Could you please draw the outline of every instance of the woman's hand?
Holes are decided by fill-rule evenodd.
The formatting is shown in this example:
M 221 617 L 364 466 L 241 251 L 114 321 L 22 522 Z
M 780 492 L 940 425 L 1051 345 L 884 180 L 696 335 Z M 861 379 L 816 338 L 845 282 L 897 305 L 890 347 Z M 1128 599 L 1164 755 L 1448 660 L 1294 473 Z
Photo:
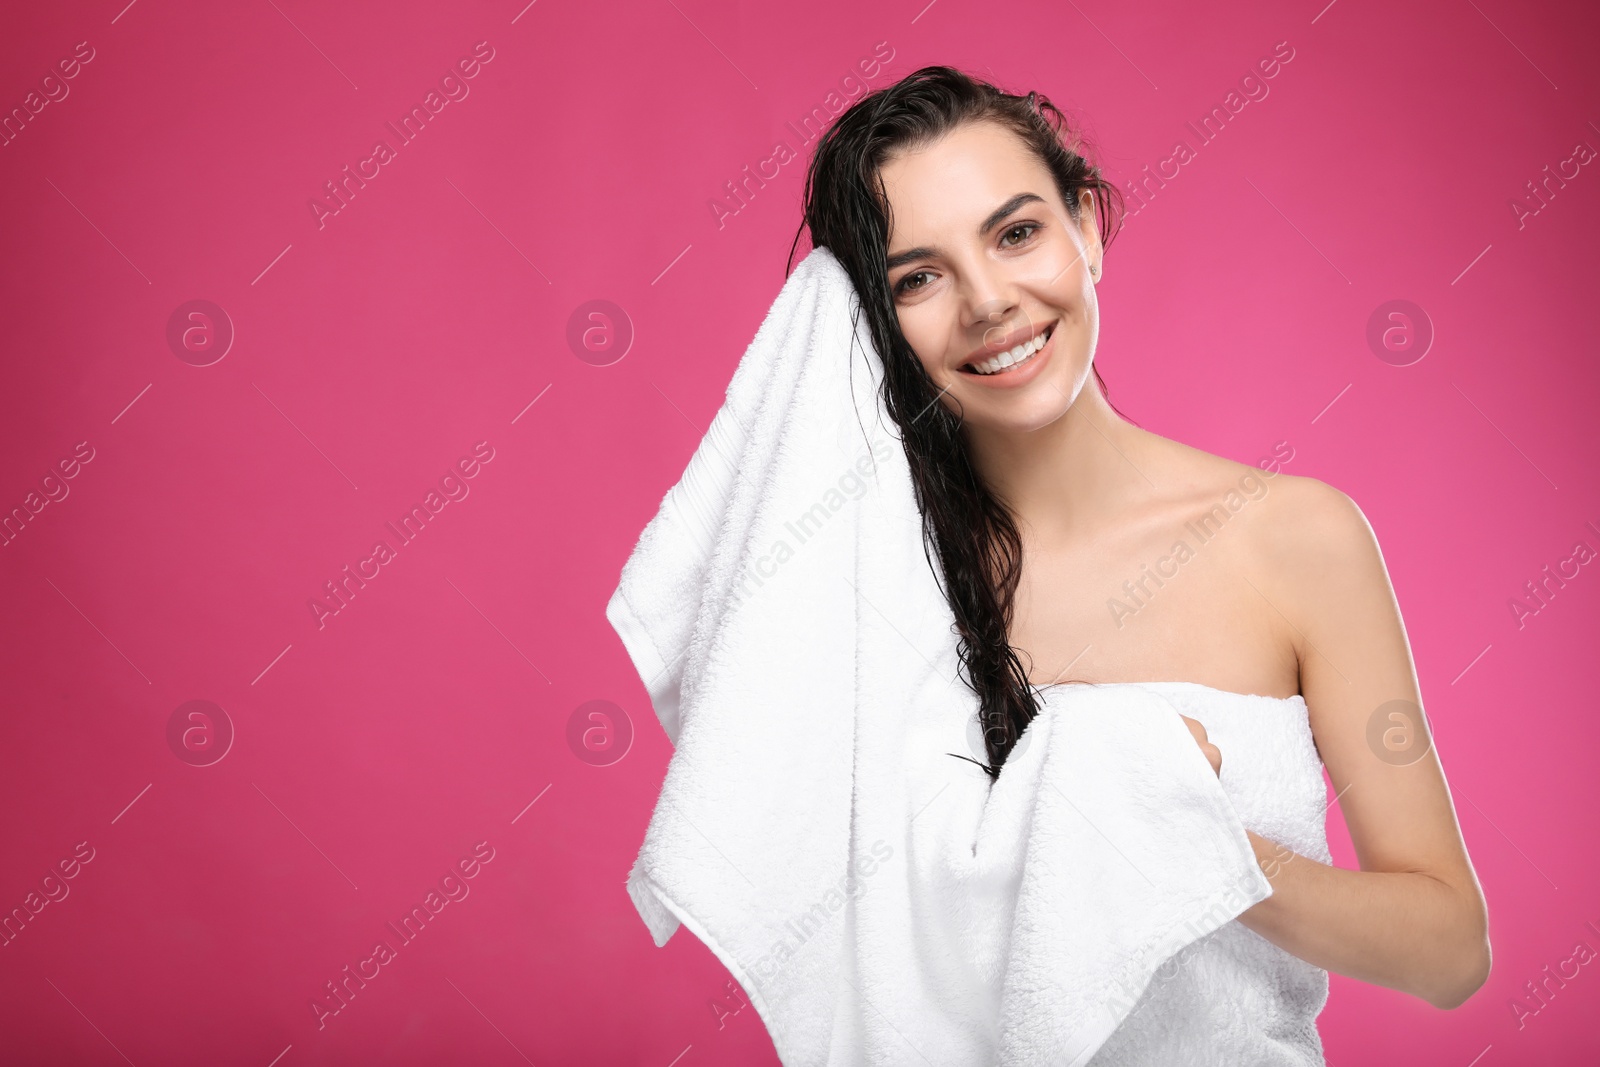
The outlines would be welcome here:
M 1205 729 L 1202 724 L 1195 720 L 1179 714 L 1208 760 L 1214 772 L 1220 777 L 1220 770 L 1222 759 L 1220 751 L 1217 747 L 1210 743 Z

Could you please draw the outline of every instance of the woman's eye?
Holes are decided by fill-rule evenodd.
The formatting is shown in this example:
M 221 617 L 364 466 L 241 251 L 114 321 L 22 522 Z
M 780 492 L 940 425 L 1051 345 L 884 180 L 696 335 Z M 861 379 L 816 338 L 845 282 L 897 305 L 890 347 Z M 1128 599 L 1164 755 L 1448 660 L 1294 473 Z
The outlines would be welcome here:
M 1006 231 L 1002 238 L 1002 243 L 1006 243 L 1006 239 L 1019 232 L 1023 233 L 1023 241 L 1040 227 L 1035 223 L 1019 223 Z M 1012 245 L 1021 244 L 1020 240 Z
M 1001 244 L 1010 247 L 1017 247 L 1026 242 L 1041 228 L 1040 224 L 1032 222 L 1014 224 L 1002 233 Z M 925 287 L 926 283 L 918 283 L 914 279 L 926 277 L 927 271 L 916 271 L 904 276 L 894 287 L 894 293 L 898 295 L 911 292 L 918 288 Z
M 911 291 L 922 286 L 910 284 L 914 278 L 923 277 L 926 275 L 926 271 L 916 271 L 903 277 L 896 287 L 896 292 L 902 293 Z

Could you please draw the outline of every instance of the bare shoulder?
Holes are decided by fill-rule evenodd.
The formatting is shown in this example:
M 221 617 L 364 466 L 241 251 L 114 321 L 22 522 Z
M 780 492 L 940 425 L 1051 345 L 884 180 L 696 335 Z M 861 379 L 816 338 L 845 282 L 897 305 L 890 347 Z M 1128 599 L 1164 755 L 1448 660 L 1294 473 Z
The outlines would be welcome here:
M 1361 632 L 1371 639 L 1398 632 L 1398 607 L 1376 534 L 1360 507 L 1348 494 L 1315 478 L 1280 473 L 1269 479 L 1269 491 L 1246 537 L 1251 558 L 1246 565 L 1260 584 L 1260 591 L 1293 626 L 1296 645 L 1307 639 L 1331 655 L 1333 647 L 1347 647 L 1349 633 Z M 1349 651 L 1339 658 L 1356 662 L 1362 658 Z M 1370 649 L 1363 655 L 1376 657 L 1380 652 Z
M 1381 563 L 1375 534 L 1363 511 L 1348 494 L 1316 478 L 1280 473 L 1266 477 L 1267 491 L 1260 513 L 1262 521 L 1254 525 L 1254 547 L 1267 559 L 1290 565 L 1353 564 L 1364 561 Z
M 1168 461 L 1160 475 L 1174 487 L 1171 502 L 1206 532 L 1225 523 L 1241 532 L 1235 549 L 1266 571 L 1265 578 L 1284 578 L 1330 567 L 1347 576 L 1351 567 L 1382 572 L 1382 561 L 1374 531 L 1356 502 L 1340 490 L 1316 478 L 1263 469 L 1163 439 Z

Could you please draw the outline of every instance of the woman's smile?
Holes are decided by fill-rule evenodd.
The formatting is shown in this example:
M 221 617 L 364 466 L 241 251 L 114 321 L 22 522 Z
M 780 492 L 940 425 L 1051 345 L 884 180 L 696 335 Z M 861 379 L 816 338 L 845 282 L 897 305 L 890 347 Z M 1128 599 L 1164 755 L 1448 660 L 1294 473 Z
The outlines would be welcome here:
M 1051 322 L 1040 332 L 1008 349 L 994 350 L 994 354 L 980 361 L 969 361 L 957 369 L 987 387 L 1008 388 L 1019 386 L 1033 379 L 1048 361 L 1053 350 L 1052 341 L 1056 324 Z

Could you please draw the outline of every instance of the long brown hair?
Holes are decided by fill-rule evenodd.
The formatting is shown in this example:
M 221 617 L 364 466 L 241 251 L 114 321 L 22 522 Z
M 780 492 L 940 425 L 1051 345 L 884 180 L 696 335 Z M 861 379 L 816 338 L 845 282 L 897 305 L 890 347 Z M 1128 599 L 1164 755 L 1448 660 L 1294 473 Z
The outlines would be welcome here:
M 883 396 L 887 412 L 900 429 L 923 526 L 924 552 L 937 551 L 943 590 L 957 622 L 961 670 L 978 697 L 988 764 L 979 763 L 994 781 L 1024 728 L 1038 712 L 1037 697 L 1008 635 L 1023 551 L 1013 516 L 982 479 L 972 461 L 959 416 L 939 401 L 939 392 L 901 331 L 886 271 L 889 213 L 879 169 L 893 151 L 928 144 L 966 122 L 991 121 L 1015 133 L 1049 170 L 1075 222 L 1080 217 L 1079 192 L 1091 190 L 1101 239 L 1108 245 L 1123 219 L 1121 193 L 1079 152 L 1082 143 L 1056 105 L 1035 91 L 1016 96 L 949 66 L 929 66 L 865 96 L 840 115 L 818 141 L 805 180 L 801 232 L 809 231 L 813 247 L 826 246 L 851 277 L 883 365 Z M 1106 388 L 1096 369 L 1095 378 L 1103 394 Z

